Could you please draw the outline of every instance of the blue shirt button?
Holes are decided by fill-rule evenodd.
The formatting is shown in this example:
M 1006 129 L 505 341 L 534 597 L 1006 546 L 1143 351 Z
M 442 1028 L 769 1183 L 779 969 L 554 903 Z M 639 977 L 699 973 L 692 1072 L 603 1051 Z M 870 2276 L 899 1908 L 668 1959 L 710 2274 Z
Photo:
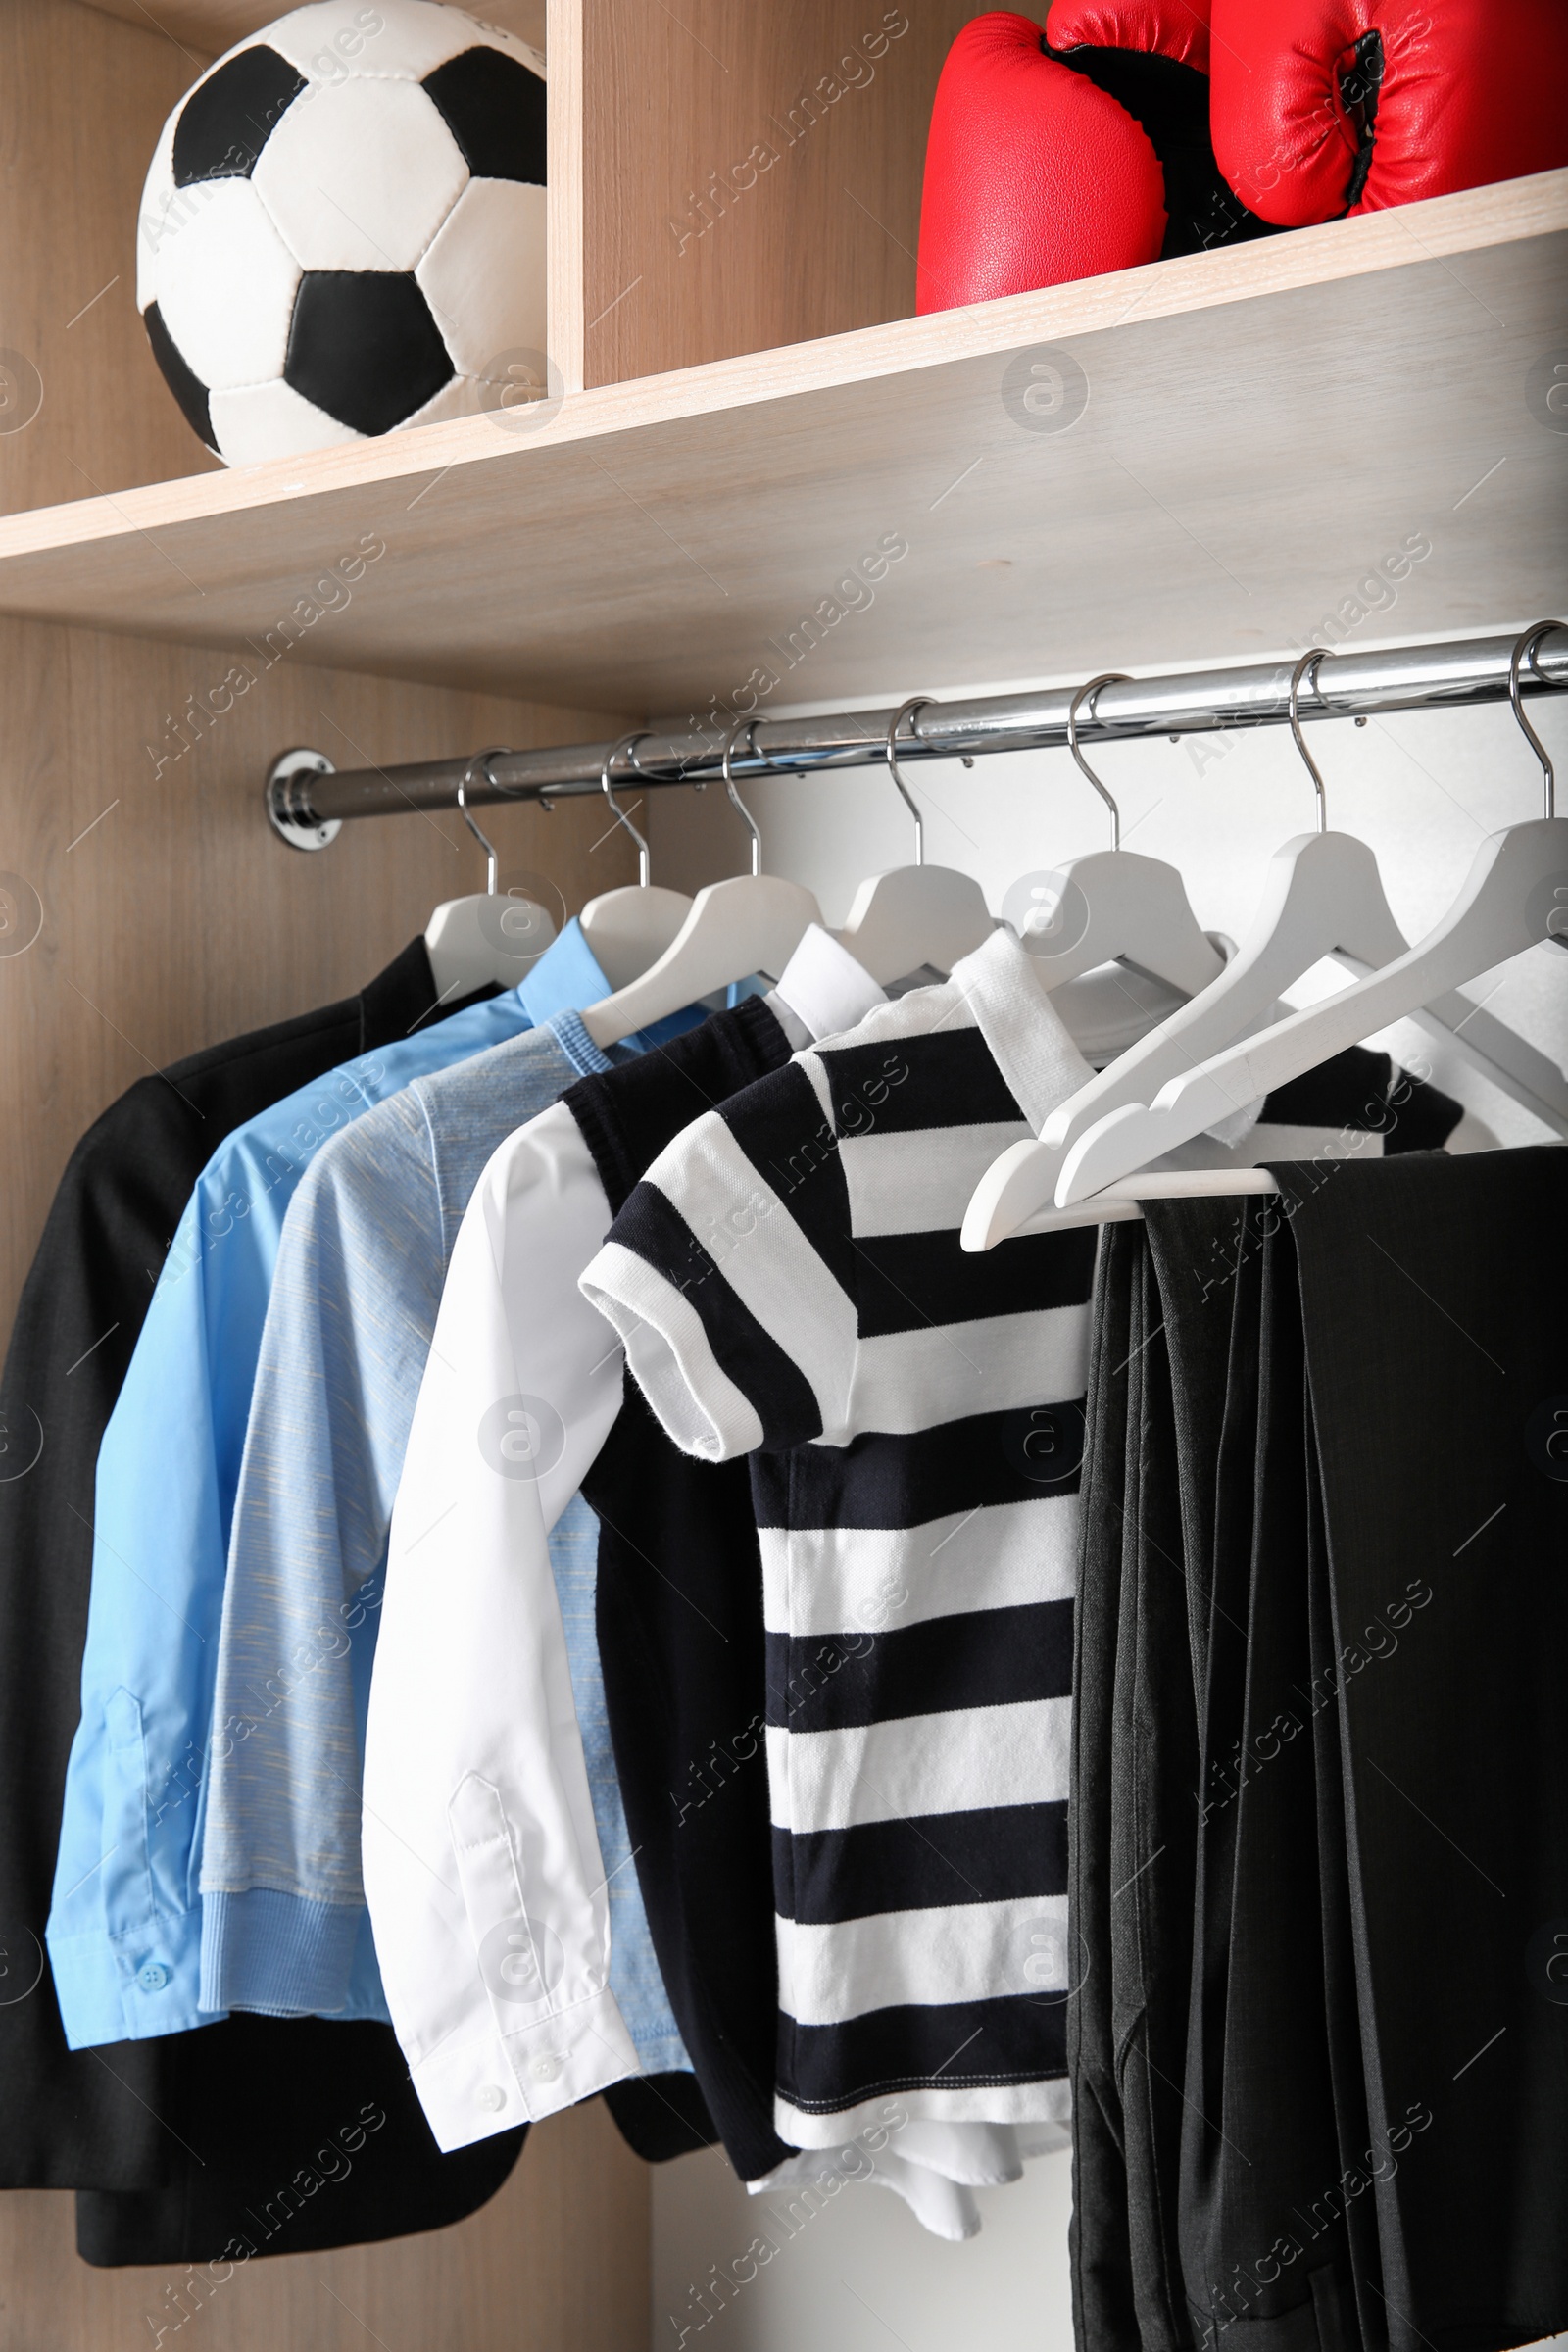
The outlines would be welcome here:
M 142 1989 L 149 1992 L 161 1991 L 169 1984 L 170 1971 L 161 1963 L 154 1961 L 144 1965 L 138 1973 L 137 1981 Z

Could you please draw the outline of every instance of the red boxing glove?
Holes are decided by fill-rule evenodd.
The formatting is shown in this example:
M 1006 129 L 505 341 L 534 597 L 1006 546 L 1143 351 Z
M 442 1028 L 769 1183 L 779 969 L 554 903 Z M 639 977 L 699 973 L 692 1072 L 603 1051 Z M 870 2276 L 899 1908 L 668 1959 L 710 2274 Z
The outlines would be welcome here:
M 966 24 L 948 54 L 936 95 L 926 156 L 917 274 L 917 311 L 925 313 L 1089 276 L 1267 231 L 1235 199 L 1215 168 L 1208 130 L 1208 0 L 1123 0 L 1120 6 L 1054 0 L 1044 30 L 1027 17 L 999 11 Z
M 1551 169 L 1568 163 L 1568 7 L 1563 0 L 1213 0 L 1212 127 L 1215 158 L 1242 203 L 1280 226 L 1300 226 Z

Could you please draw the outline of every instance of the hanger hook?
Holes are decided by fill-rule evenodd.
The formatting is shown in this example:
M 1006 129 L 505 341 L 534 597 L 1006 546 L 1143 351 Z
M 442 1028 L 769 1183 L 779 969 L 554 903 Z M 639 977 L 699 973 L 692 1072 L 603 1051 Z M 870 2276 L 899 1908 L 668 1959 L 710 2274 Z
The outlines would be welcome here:
M 1097 696 L 1100 689 L 1108 683 L 1126 682 L 1125 673 L 1103 673 L 1083 685 L 1072 698 L 1067 722 L 1068 743 L 1074 761 L 1110 810 L 1112 822 L 1112 849 L 1120 850 L 1120 819 L 1118 806 L 1108 791 L 1090 767 L 1079 746 L 1077 732 L 1078 711 L 1086 699 Z M 1095 714 L 1092 705 L 1089 717 L 1093 720 Z
M 1313 694 L 1319 694 L 1317 665 L 1330 650 L 1315 646 L 1303 654 L 1294 667 L 1289 687 L 1289 720 L 1296 746 L 1312 779 L 1317 801 L 1319 834 L 1327 833 L 1326 795 L 1324 781 L 1303 738 L 1298 715 L 1298 699 L 1300 684 L 1307 670 L 1311 669 Z
M 490 760 L 511 748 L 504 745 L 495 745 L 475 754 L 468 763 L 457 789 L 456 804 L 469 831 L 486 854 L 487 863 L 486 895 L 494 896 L 498 894 L 499 862 L 495 847 L 481 829 L 466 805 L 466 794 L 476 769 L 482 769 L 486 780 L 494 791 L 500 789 L 489 767 Z
M 616 760 L 649 736 L 651 730 L 632 730 L 612 745 L 603 764 L 601 781 L 603 794 L 615 819 L 630 836 L 637 848 L 639 859 L 639 886 L 646 889 L 650 883 L 651 866 L 649 845 L 645 837 L 615 801 L 612 785 L 612 775 Z
M 751 873 L 756 876 L 761 873 L 761 839 L 760 829 L 753 815 L 739 798 L 732 775 L 732 759 L 736 745 L 743 733 L 750 734 L 755 728 L 755 718 L 742 718 L 728 733 L 722 751 L 722 774 L 729 800 L 747 826 L 751 836 Z
M 1536 652 L 1543 639 L 1561 624 L 1550 619 L 1534 623 L 1523 632 L 1513 648 L 1509 670 L 1509 696 L 1516 720 L 1537 755 L 1543 770 L 1544 793 L 1544 814 L 1548 819 L 1555 815 L 1554 763 L 1524 711 L 1520 690 L 1520 672 L 1523 663 L 1528 660 L 1532 673 L 1540 683 L 1545 684 L 1535 662 Z
M 888 729 L 885 744 L 885 755 L 889 772 L 913 819 L 915 831 L 915 866 L 924 866 L 924 840 L 922 815 L 902 775 L 896 759 L 895 744 L 899 730 L 906 718 L 911 720 L 911 735 L 915 732 L 912 722 L 913 715 L 932 704 L 933 698 L 917 696 L 905 702 L 896 713 Z

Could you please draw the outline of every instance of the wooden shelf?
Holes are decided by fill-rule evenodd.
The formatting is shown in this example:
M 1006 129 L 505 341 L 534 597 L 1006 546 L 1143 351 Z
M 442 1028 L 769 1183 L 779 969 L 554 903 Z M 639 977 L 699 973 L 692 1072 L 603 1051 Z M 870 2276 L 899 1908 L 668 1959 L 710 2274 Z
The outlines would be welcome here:
M 290 640 L 292 660 L 589 705 L 684 712 L 737 700 L 760 670 L 764 706 L 1093 667 L 1208 660 L 1311 641 L 1380 561 L 1421 548 L 1375 591 L 1378 637 L 1494 627 L 1568 603 L 1568 440 L 1531 411 L 1530 376 L 1568 339 L 1568 172 L 1556 172 L 1067 287 L 574 394 L 523 432 L 483 416 L 237 472 L 208 473 L 0 521 L 0 611 L 238 650 Z M 1003 394 L 1008 361 L 1038 345 L 1067 350 L 1087 378 L 1088 407 L 1067 431 L 1037 430 Z M 316 581 L 364 545 L 386 549 L 319 618 L 295 625 Z M 908 546 L 872 586 L 846 584 L 888 542 Z
M 153 29 L 196 51 L 203 65 L 241 39 L 265 27 L 286 12 L 279 0 L 159 0 L 155 10 L 142 5 L 142 0 L 88 0 L 91 6 L 147 29 Z M 483 16 L 483 21 L 511 31 L 534 45 L 543 46 L 544 0 L 482 0 L 467 13 Z

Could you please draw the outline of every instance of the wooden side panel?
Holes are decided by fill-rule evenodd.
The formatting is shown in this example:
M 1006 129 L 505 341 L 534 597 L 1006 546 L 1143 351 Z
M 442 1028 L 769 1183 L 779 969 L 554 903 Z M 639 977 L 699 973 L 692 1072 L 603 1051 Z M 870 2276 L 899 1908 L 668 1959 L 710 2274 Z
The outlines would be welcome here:
M 72 0 L 0 0 L 0 144 L 5 230 L 0 251 L 0 512 L 9 513 L 211 469 L 218 465 L 185 422 L 155 365 L 135 303 L 137 212 L 146 170 L 166 116 L 208 60 L 150 29 L 152 12 L 140 11 L 143 30 Z
M 932 96 L 951 40 L 976 10 L 971 0 L 686 0 L 676 13 L 639 0 L 582 0 L 585 382 L 593 386 L 879 323 L 913 313 L 921 176 Z
M 582 88 L 584 31 L 581 0 L 548 0 L 548 85 L 547 96 L 548 180 L 547 203 L 548 265 L 547 299 L 549 357 L 564 392 L 579 392 L 584 385 L 583 184 L 584 129 Z
M 313 744 L 341 766 L 453 756 L 492 743 L 568 742 L 615 731 L 624 721 L 605 712 L 551 709 L 276 662 L 218 717 L 228 657 L 42 624 L 0 623 L 0 1119 L 7 1212 L 0 1235 L 0 1331 L 8 1326 L 57 1178 L 75 1140 L 96 1113 L 136 1077 L 203 1046 L 353 992 L 423 928 L 436 902 L 484 887 L 484 858 L 454 812 L 349 824 L 325 852 L 291 852 L 268 827 L 261 791 L 271 757 L 293 744 Z M 598 890 L 635 879 L 635 855 L 596 803 L 581 801 L 554 810 L 494 808 L 483 817 L 500 854 L 502 886 L 534 873 L 559 919 Z M 193 694 L 209 715 L 199 734 L 189 716 Z
M 374 2344 L 399 2352 L 634 2352 L 648 2340 L 649 2171 L 627 2148 L 598 2100 L 535 2127 L 510 2180 L 489 2205 L 461 2225 L 430 2234 L 328 2253 L 256 2260 L 246 2266 L 92 2270 L 75 2257 L 74 2198 L 62 2192 L 15 2192 L 0 2200 L 0 2339 L 11 2352 L 108 2352 L 108 2347 L 189 2346 L 196 2352 L 366 2352 Z

